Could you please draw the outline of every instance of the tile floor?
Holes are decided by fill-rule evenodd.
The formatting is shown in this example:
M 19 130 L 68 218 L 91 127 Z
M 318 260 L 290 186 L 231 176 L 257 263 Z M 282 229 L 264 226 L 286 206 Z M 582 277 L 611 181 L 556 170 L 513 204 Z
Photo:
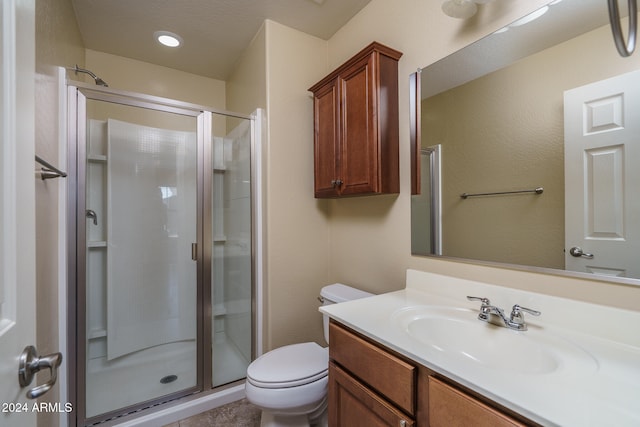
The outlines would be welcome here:
M 170 424 L 164 427 L 258 427 L 260 424 L 260 410 L 251 404 L 246 399 L 242 399 L 183 420 Z

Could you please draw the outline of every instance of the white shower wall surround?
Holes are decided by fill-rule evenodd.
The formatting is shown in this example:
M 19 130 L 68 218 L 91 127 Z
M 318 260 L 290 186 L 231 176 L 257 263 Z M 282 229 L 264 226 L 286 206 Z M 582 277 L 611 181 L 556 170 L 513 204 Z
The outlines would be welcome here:
M 196 363 L 198 359 L 197 314 L 197 263 L 192 258 L 192 243 L 197 241 L 198 205 L 199 136 L 173 121 L 164 129 L 154 126 L 158 116 L 143 124 L 122 120 L 124 113 L 113 113 L 117 118 L 102 118 L 103 101 L 90 101 L 85 109 L 100 119 L 86 118 L 86 149 L 84 205 L 93 215 L 78 215 L 78 223 L 86 226 L 85 316 L 86 322 L 85 360 L 78 360 L 84 367 L 84 390 L 78 390 L 84 397 L 84 419 L 92 423 L 120 411 L 129 412 L 139 402 L 152 402 L 162 396 L 183 394 L 201 384 Z M 203 285 L 211 288 L 211 388 L 243 379 L 252 358 L 253 316 L 253 284 L 253 229 L 252 157 L 260 124 L 245 118 L 214 113 L 208 123 L 212 123 L 211 148 L 211 283 Z M 242 397 L 241 386 L 199 397 L 201 403 L 170 404 L 176 409 L 157 407 L 142 412 L 143 419 L 156 420 L 155 412 L 168 413 L 162 420 L 185 418 L 204 404 L 214 407 Z M 106 106 L 111 113 L 118 107 Z M 220 135 L 219 130 L 232 129 Z
M 189 132 L 154 128 L 109 119 L 107 123 L 107 222 L 108 226 L 107 289 L 107 359 L 111 360 L 124 355 L 159 345 L 196 339 L 196 316 L 193 308 L 196 304 L 196 266 L 191 257 L 191 243 L 197 241 L 193 224 L 197 221 L 196 206 L 196 134 Z M 143 219 L 132 224 L 131 218 Z M 176 186 L 165 186 L 172 182 Z
M 92 294 L 91 304 L 90 333 L 93 338 L 107 337 L 106 354 L 96 345 L 91 354 L 95 357 L 106 356 L 108 360 L 161 344 L 194 339 L 194 320 L 186 316 L 195 299 L 195 290 L 179 292 L 173 271 L 181 268 L 195 284 L 195 270 L 188 268 L 192 263 L 190 246 L 196 237 L 179 228 L 185 220 L 171 218 L 172 205 L 195 205 L 195 167 L 185 167 L 186 158 L 195 158 L 195 134 L 191 132 L 170 131 L 109 119 L 108 121 L 90 120 L 90 146 L 92 152 L 108 154 L 90 154 L 90 204 L 99 213 L 97 224 L 88 224 L 91 248 L 113 248 L 111 257 L 105 257 L 102 251 L 90 251 Z M 251 294 L 236 284 L 248 279 L 243 268 L 225 270 L 224 251 L 234 260 L 246 261 L 250 257 L 251 231 L 248 227 L 251 198 L 249 168 L 251 135 L 249 126 L 238 126 L 226 137 L 214 137 L 214 169 L 219 175 L 214 176 L 214 196 L 220 199 L 214 206 L 214 282 L 227 285 L 214 288 L 214 315 L 241 318 L 235 328 L 241 337 L 250 332 L 251 322 L 250 308 Z M 124 224 L 130 216 L 144 217 L 147 224 L 165 224 L 158 216 L 169 214 L 169 238 L 173 239 L 178 253 L 189 254 L 189 259 L 180 265 L 154 252 L 154 243 L 134 238 L 135 234 L 123 232 L 118 223 L 120 218 Z M 179 187 L 166 188 L 144 179 L 142 175 L 134 176 L 135 172 L 123 173 L 133 157 L 136 168 L 144 168 L 149 161 L 176 163 Z M 140 155 L 135 142 L 141 137 L 147 146 L 146 152 L 156 152 L 160 158 L 152 159 Z M 170 304 L 161 297 L 186 301 L 178 313 L 172 312 Z M 119 270 L 111 267 L 118 264 L 113 258 L 130 259 L 131 270 Z M 163 201 L 144 200 L 150 189 L 156 189 Z M 155 323 L 145 322 L 141 312 L 157 312 Z M 251 357 L 251 348 L 243 343 L 239 349 L 248 361 Z M 107 301 L 103 298 L 104 277 L 106 277 Z M 166 208 L 152 209 L 156 203 L 166 203 Z M 106 176 L 107 198 L 101 194 Z M 156 334 L 159 330 L 170 331 L 173 336 Z M 190 327 L 178 326 L 174 323 L 180 319 Z M 154 293 L 144 293 L 145 288 L 154 286 Z M 159 282 L 163 291 L 157 296 Z M 195 222 L 195 212 L 190 212 L 192 217 Z

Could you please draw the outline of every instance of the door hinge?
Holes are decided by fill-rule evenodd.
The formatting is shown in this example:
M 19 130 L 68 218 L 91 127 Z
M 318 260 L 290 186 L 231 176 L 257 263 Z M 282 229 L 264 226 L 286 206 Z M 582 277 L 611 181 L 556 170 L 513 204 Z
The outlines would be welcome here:
M 192 243 L 192 260 L 197 261 L 198 257 L 198 251 L 197 253 L 198 248 L 197 243 Z

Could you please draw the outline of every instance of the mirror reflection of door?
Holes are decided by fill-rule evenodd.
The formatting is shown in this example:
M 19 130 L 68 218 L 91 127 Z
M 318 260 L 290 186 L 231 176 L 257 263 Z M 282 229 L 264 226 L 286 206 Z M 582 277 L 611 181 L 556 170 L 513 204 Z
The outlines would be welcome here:
M 412 195 L 411 213 L 412 217 L 412 224 L 418 224 L 412 228 L 412 237 L 411 241 L 413 254 L 430 255 L 442 255 L 442 229 L 441 206 L 441 144 L 433 145 L 420 150 L 420 182 L 421 194 Z
M 565 257 L 567 270 L 579 271 L 601 275 L 627 277 L 640 277 L 640 265 L 638 257 L 640 250 L 640 225 L 637 220 L 640 216 L 640 194 L 637 189 L 640 178 L 640 120 L 640 71 L 635 71 L 566 91 L 564 97 L 565 131 Z

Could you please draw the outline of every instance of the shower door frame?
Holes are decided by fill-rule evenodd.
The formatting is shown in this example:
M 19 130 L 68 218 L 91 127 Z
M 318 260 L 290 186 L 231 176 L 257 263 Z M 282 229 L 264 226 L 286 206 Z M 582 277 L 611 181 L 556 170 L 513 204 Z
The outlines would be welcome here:
M 261 110 L 250 116 L 154 96 L 73 82 L 67 85 L 68 110 L 68 182 L 67 221 L 68 262 L 67 301 L 67 334 L 68 340 L 67 355 L 69 400 L 73 405 L 74 410 L 69 417 L 69 426 L 81 426 L 104 422 L 115 417 L 119 418 L 146 408 L 197 394 L 205 395 L 230 386 L 226 385 L 213 388 L 212 375 L 212 303 L 213 211 L 212 207 L 213 171 L 213 141 L 212 126 L 214 114 L 251 121 L 251 288 L 252 310 L 251 346 L 252 360 L 256 357 L 260 341 L 257 324 L 259 320 L 257 299 L 261 299 L 256 285 L 259 274 L 255 259 L 261 256 L 256 231 L 261 227 L 257 223 L 260 202 L 258 178 L 260 169 L 255 155 L 258 148 L 256 142 L 260 137 L 262 114 Z M 196 338 L 197 342 L 196 385 L 161 397 L 89 418 L 86 417 L 86 357 L 88 353 L 86 319 L 86 291 L 87 287 L 86 268 L 87 243 L 85 210 L 86 194 L 86 150 L 87 146 L 86 119 L 86 108 L 87 100 L 101 101 L 194 117 L 197 121 L 196 142 L 197 222 L 196 226 L 197 260 Z

